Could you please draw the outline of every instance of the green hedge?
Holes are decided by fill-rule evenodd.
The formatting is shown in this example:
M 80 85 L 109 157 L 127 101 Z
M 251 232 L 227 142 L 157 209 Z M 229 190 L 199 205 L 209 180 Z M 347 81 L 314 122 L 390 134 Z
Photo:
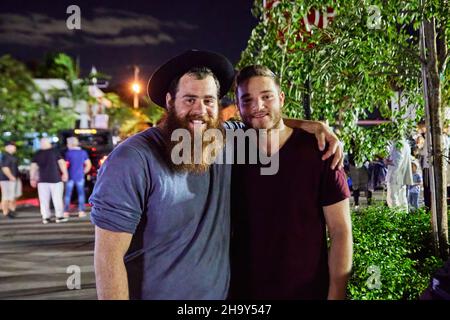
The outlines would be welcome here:
M 350 299 L 361 300 L 380 300 L 417 299 L 426 288 L 434 271 L 443 265 L 443 261 L 433 255 L 430 220 L 430 215 L 422 210 L 412 213 L 391 209 L 380 205 L 369 207 L 361 211 L 352 213 L 354 248 L 353 270 L 348 289 L 348 295 Z M 377 275 L 379 269 L 379 281 L 376 281 Z

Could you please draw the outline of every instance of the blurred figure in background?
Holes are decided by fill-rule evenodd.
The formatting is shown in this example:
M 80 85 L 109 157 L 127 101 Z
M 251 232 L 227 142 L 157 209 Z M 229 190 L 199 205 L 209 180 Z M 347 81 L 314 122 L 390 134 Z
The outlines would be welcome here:
M 71 215 L 69 214 L 72 192 L 75 185 L 77 189 L 78 199 L 78 217 L 86 217 L 85 208 L 85 192 L 84 188 L 85 182 L 85 175 L 90 171 L 92 164 L 86 151 L 80 148 L 78 139 L 75 137 L 69 137 L 67 140 L 67 145 L 68 149 L 65 155 L 65 161 L 68 162 L 68 180 L 66 184 L 66 188 L 64 200 L 64 217 L 68 218 Z
M 387 182 L 387 203 L 390 208 L 395 207 L 408 207 L 408 203 L 406 190 L 406 186 L 413 184 L 412 178 L 411 159 L 411 149 L 409 144 L 404 138 L 398 143 L 391 141 L 389 148 L 389 158 L 387 161 L 388 170 L 386 178 Z
M 58 152 L 52 148 L 50 141 L 46 138 L 42 138 L 40 141 L 40 150 L 33 156 L 30 171 L 30 183 L 33 188 L 38 188 L 38 193 L 43 224 L 47 224 L 51 221 L 50 200 L 51 198 L 55 211 L 56 221 L 57 223 L 69 221 L 63 214 L 63 194 L 64 186 L 63 182 L 67 181 L 68 175 L 65 161 L 62 158 Z
M 221 117 L 223 121 L 234 120 L 239 120 L 240 118 L 237 108 L 237 107 L 234 101 L 226 96 L 220 100 L 220 107 L 221 107 L 220 111 Z
M 364 163 L 361 167 L 357 167 L 355 163 L 353 154 L 349 154 L 349 175 L 351 179 L 355 210 L 359 210 L 359 199 L 361 191 L 365 191 L 367 199 L 367 204 L 370 205 L 372 200 L 372 192 L 368 190 L 369 174 L 368 169 Z
M 426 140 L 426 135 L 427 129 L 424 121 L 421 121 L 418 125 L 417 130 L 418 134 L 416 138 L 416 142 L 418 147 L 417 157 L 420 162 L 420 166 L 422 170 L 423 185 L 423 189 L 424 203 L 427 210 L 431 210 L 431 195 L 429 174 L 430 166 L 429 158 L 428 147 Z
M 376 156 L 374 160 L 369 163 L 369 180 L 368 189 L 372 192 L 376 190 L 385 190 L 386 186 L 386 182 L 387 168 L 381 156 Z
M 409 186 L 409 192 L 408 196 L 409 200 L 409 205 L 412 211 L 413 210 L 417 210 L 419 207 L 419 197 L 422 184 L 423 180 L 421 175 L 418 169 L 418 166 L 416 162 L 412 162 L 411 164 L 413 177 L 413 184 Z
M 2 198 L 2 210 L 4 216 L 10 218 L 14 218 L 16 207 L 16 201 L 22 194 L 22 186 L 21 181 L 19 175 L 18 163 L 18 159 L 14 155 L 16 152 L 16 146 L 14 142 L 8 142 L 5 146 L 5 153 L 3 153 L 0 168 L 0 183 Z

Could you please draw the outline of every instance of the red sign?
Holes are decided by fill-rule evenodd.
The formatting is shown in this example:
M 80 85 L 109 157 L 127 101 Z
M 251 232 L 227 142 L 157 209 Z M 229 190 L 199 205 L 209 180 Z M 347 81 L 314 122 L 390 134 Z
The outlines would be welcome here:
M 297 36 L 297 41 L 308 42 L 311 35 L 311 31 L 315 28 L 322 29 L 326 28 L 333 20 L 335 16 L 335 12 L 333 8 L 329 7 L 325 10 L 322 10 L 311 8 L 307 15 L 306 14 L 300 22 L 302 26 L 299 31 L 299 33 Z M 269 11 L 277 6 L 282 1 L 278 0 L 269 0 L 264 2 L 264 9 Z M 285 34 L 289 28 L 287 26 L 282 29 L 278 30 L 277 35 L 278 41 L 281 45 L 285 43 Z M 290 17 L 290 12 L 285 12 L 284 15 L 287 21 Z M 315 43 L 309 43 L 307 48 L 311 48 L 315 46 Z M 269 14 L 265 13 L 268 17 L 269 21 L 273 19 Z

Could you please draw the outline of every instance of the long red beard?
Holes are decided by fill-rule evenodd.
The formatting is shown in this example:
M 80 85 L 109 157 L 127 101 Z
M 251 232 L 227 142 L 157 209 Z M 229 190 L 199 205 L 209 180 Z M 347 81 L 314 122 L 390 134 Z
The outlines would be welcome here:
M 167 116 L 163 123 L 164 135 L 166 146 L 166 158 L 171 168 L 176 172 L 186 172 L 198 174 L 206 173 L 212 163 L 211 158 L 205 150 L 206 148 L 211 142 L 202 140 L 201 155 L 200 157 L 195 157 L 194 153 L 196 150 L 193 145 L 194 141 L 194 133 L 190 127 L 190 120 L 194 119 L 198 119 L 197 117 L 179 118 L 173 109 L 167 112 Z M 172 132 L 177 129 L 185 129 L 189 131 L 191 137 L 192 147 L 191 145 L 190 163 L 175 164 L 172 160 L 172 149 L 181 142 L 177 141 L 172 141 L 171 138 Z M 221 118 L 214 119 L 209 117 L 204 117 L 202 120 L 206 123 L 206 128 L 202 133 L 202 138 L 204 132 L 209 129 L 219 129 L 223 134 L 223 122 Z M 211 156 L 216 157 L 218 156 L 217 152 Z M 220 141 L 220 142 L 223 147 L 223 141 Z M 200 164 L 199 161 L 195 159 L 201 159 Z

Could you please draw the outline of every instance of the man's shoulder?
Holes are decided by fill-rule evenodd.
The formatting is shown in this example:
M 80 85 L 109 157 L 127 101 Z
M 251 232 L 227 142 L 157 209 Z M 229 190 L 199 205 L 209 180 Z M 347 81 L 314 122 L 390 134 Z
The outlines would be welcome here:
M 227 120 L 229 121 L 224 121 L 223 124 L 224 129 L 229 130 L 246 129 L 247 129 L 246 125 L 241 121 L 231 120 Z
M 2 163 L 2 165 L 8 165 L 11 161 L 11 155 L 9 155 L 6 151 L 4 154 L 3 152 L 1 159 L 0 158 L 0 163 Z
M 114 149 L 113 153 L 120 153 L 126 150 L 133 150 L 142 157 L 147 157 L 152 155 L 156 152 L 158 148 L 161 148 L 163 141 L 162 135 L 159 128 L 153 127 L 141 132 L 134 135 L 128 138 L 121 143 Z
M 65 154 L 68 156 L 73 157 L 88 157 L 89 155 L 87 150 L 80 148 L 78 149 L 72 149 L 68 150 Z
M 38 150 L 34 153 L 34 157 L 38 157 L 42 154 L 43 150 Z
M 305 150 L 316 153 L 320 153 L 320 151 L 318 147 L 318 143 L 317 139 L 315 135 L 304 130 L 299 128 L 293 128 L 293 132 L 291 138 L 296 146 L 301 146 L 302 151 L 304 152 Z
M 133 135 L 128 138 L 118 145 L 122 145 L 130 147 L 138 148 L 138 149 L 147 147 L 154 144 L 159 145 L 161 144 L 163 140 L 161 130 L 157 127 L 153 127 Z
M 287 142 L 285 146 L 288 147 L 287 153 L 284 153 L 290 158 L 295 158 L 297 162 L 300 166 L 305 166 L 317 168 L 323 168 L 323 166 L 327 161 L 322 161 L 322 155 L 326 152 L 319 150 L 318 143 L 316 136 L 301 129 L 294 128 L 291 136 Z M 329 147 L 326 146 L 325 150 Z

